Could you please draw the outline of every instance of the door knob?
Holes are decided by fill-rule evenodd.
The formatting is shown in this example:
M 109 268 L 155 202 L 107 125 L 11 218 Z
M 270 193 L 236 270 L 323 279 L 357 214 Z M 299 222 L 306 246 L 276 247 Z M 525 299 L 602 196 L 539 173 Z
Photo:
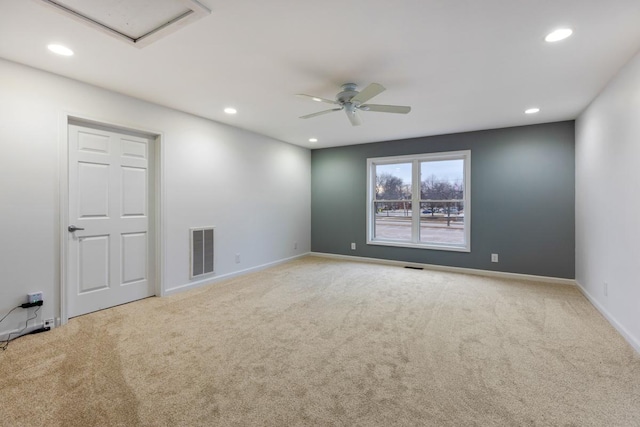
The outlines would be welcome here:
M 73 232 L 81 230 L 84 230 L 84 228 L 76 227 L 75 225 L 71 225 L 67 227 L 69 232 Z

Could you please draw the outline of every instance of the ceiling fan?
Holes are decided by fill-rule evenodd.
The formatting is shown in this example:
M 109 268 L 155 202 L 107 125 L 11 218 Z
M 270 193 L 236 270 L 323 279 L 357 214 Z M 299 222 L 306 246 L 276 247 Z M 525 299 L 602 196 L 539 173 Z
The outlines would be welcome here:
M 361 125 L 362 121 L 358 114 L 358 111 L 367 111 L 391 113 L 406 114 L 411 111 L 411 107 L 406 106 L 371 104 L 366 104 L 367 101 L 386 90 L 383 86 L 377 83 L 371 83 L 361 91 L 357 91 L 357 85 L 353 83 L 347 83 L 342 85 L 342 91 L 336 95 L 335 101 L 315 96 L 303 94 L 296 95 L 298 96 L 309 98 L 317 102 L 322 102 L 335 105 L 338 107 L 302 116 L 298 118 L 306 119 L 337 111 L 344 110 L 353 126 Z

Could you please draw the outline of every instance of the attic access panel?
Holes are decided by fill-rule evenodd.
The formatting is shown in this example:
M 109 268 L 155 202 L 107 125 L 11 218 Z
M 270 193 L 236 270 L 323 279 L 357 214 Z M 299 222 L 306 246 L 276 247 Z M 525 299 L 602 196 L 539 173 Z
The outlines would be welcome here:
M 139 47 L 143 47 L 209 14 L 210 10 L 196 0 L 39 0 L 45 4 L 75 20 L 86 24 L 100 31 Z

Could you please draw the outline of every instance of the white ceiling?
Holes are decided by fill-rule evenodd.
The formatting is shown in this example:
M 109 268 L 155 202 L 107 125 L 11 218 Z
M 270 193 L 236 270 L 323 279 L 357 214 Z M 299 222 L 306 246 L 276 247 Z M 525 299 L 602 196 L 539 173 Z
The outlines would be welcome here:
M 640 47 L 640 0 L 329 0 L 318 1 L 298 0 L 199 0 L 211 14 L 141 49 L 109 36 L 40 4 L 39 0 L 0 0 L 0 57 L 279 139 L 293 144 L 316 148 L 574 119 Z M 301 92 L 333 99 L 343 83 L 354 82 L 363 87 L 374 81 L 388 88 L 371 103 L 409 105 L 414 109 L 407 115 L 362 112 L 363 126 L 352 127 L 342 111 L 302 121 L 296 117 L 332 107 L 294 96 Z M 572 27 L 575 35 L 553 45 L 542 40 L 549 31 L 564 26 Z M 75 51 L 75 55 L 65 59 L 47 51 L 47 43 L 63 43 Z M 537 115 L 524 115 L 524 109 L 535 106 L 543 109 Z M 222 110 L 228 106 L 236 107 L 239 114 L 228 116 Z M 316 143 L 307 142 L 312 136 L 320 140 Z

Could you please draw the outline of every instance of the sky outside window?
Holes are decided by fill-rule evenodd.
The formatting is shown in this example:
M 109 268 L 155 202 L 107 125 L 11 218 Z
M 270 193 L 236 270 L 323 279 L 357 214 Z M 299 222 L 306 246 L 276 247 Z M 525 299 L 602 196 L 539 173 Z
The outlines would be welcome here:
M 463 160 L 455 160 L 431 161 L 421 163 L 421 180 L 435 174 L 438 180 L 447 181 L 454 183 L 462 183 L 463 179 Z M 401 178 L 404 184 L 411 184 L 412 176 L 411 163 L 400 163 L 396 164 L 376 165 L 376 173 L 379 175 L 386 173 Z

